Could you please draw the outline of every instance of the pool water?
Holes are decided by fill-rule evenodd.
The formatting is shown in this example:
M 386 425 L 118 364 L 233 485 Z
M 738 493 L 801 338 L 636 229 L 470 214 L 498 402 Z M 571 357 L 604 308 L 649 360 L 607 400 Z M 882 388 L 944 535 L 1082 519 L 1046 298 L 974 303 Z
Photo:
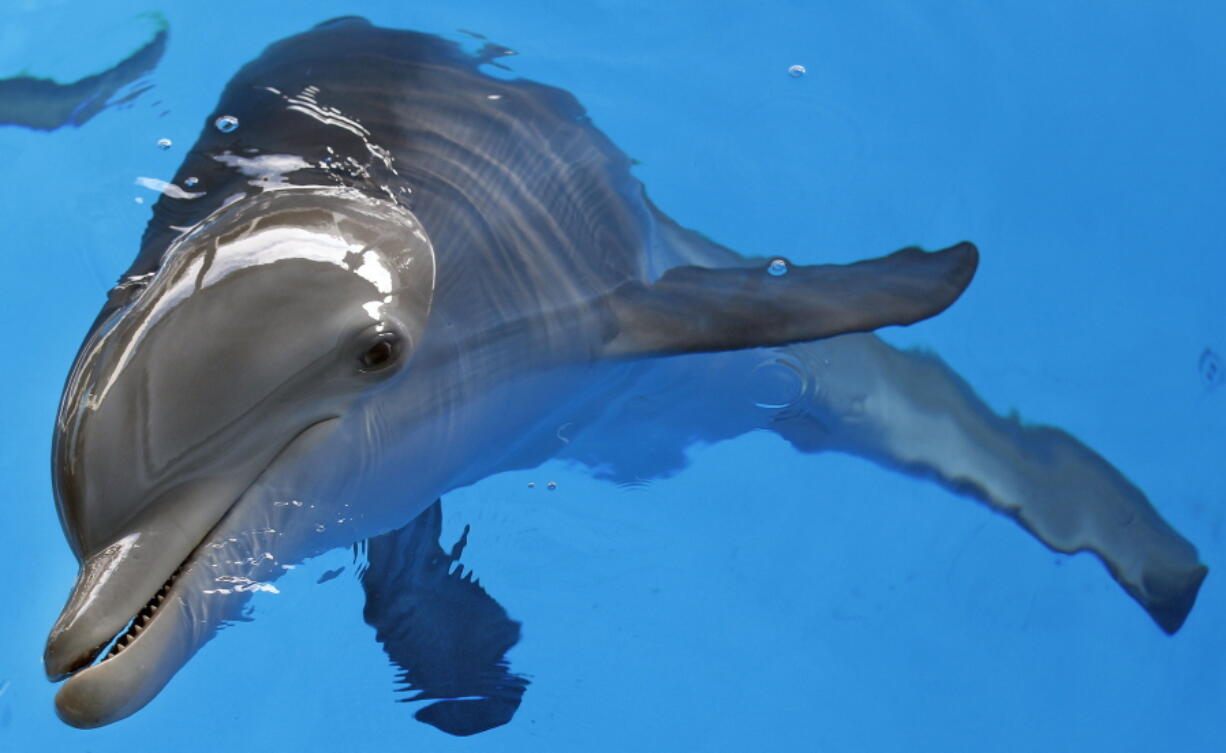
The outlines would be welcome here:
M 1226 568 L 1226 305 L 1226 262 L 1218 228 L 1226 187 L 1224 5 L 1204 0 L 1176 4 L 1087 2 L 678 2 L 502 3 L 301 2 L 291 4 L 20 0 L 0 7 L 0 77 L 29 73 L 69 81 L 106 69 L 148 40 L 160 17 L 170 27 L 169 45 L 144 94 L 77 127 L 45 132 L 0 126 L 3 401 L 0 464 L 7 500 L 0 558 L 0 751 L 264 750 L 595 751 L 1221 751 L 1226 730 L 1226 594 L 1219 581 Z M 397 702 L 393 671 L 362 618 L 363 595 L 349 550 L 308 561 L 253 600 L 253 621 L 225 629 L 143 711 L 103 730 L 75 731 L 56 719 L 41 650 L 77 569 L 56 520 L 48 469 L 51 429 L 64 375 L 108 288 L 133 257 L 156 194 L 137 179 L 169 179 L 234 71 L 274 40 L 348 13 L 473 44 L 475 31 L 515 50 L 508 72 L 568 89 L 628 155 L 655 202 L 678 221 L 744 253 L 807 263 L 850 261 L 914 244 L 934 249 L 970 238 L 983 256 L 971 289 L 948 312 L 913 327 L 882 332 L 891 344 L 935 350 L 996 410 L 1068 430 L 1119 467 L 1196 546 L 1211 571 L 1186 626 L 1166 637 L 1090 556 L 1049 552 L 1009 520 L 935 486 L 844 455 L 802 455 L 762 432 L 694 451 L 688 468 L 671 479 L 615 486 L 560 463 L 491 478 L 446 497 L 445 543 L 472 525 L 465 561 L 525 628 L 511 664 L 532 682 L 511 724 L 470 738 L 452 738 L 412 719 L 413 707 Z

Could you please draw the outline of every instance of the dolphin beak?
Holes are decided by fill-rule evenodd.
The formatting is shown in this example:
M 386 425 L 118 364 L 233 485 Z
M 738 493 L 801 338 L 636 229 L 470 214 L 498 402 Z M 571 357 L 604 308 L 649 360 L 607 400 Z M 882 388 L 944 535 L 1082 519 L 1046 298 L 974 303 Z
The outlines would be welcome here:
M 44 656 L 45 671 L 52 681 L 68 679 L 56 695 L 56 711 L 66 724 L 87 729 L 118 721 L 145 706 L 227 619 L 234 619 L 250 594 L 241 589 L 218 588 L 227 577 L 254 575 L 253 554 L 258 551 L 261 566 L 269 556 L 268 521 L 266 500 L 253 490 L 279 462 L 297 468 L 331 432 L 338 418 L 327 416 L 298 433 L 250 480 L 232 477 L 188 483 L 146 505 L 116 540 L 84 561 L 68 601 L 49 636 Z
M 82 670 L 73 676 L 60 688 L 55 700 L 57 714 L 66 723 L 78 728 L 94 728 L 117 721 L 135 712 L 151 701 L 193 653 L 193 646 L 185 617 L 186 603 L 177 595 L 165 593 L 154 612 L 142 611 L 129 629 L 115 644 L 116 648 L 100 663 Z
M 240 496 L 246 484 L 213 481 L 184 485 L 145 508 L 117 539 L 83 562 L 70 597 L 50 633 L 44 654 L 44 667 L 49 680 L 60 680 L 90 663 L 174 577 L 177 570 L 200 544 L 202 539 Z
M 194 623 L 184 615 L 188 610 L 182 575 L 194 562 L 193 553 L 202 541 L 188 534 L 210 531 L 215 520 L 190 520 L 219 504 L 204 504 L 205 487 L 197 487 L 154 506 L 126 534 L 84 562 L 67 603 L 49 635 L 43 662 L 49 680 L 69 679 L 56 696 L 57 713 L 69 725 L 84 728 L 102 726 L 129 715 L 150 701 L 194 651 Z M 99 663 L 89 666 L 109 644 L 112 649 Z

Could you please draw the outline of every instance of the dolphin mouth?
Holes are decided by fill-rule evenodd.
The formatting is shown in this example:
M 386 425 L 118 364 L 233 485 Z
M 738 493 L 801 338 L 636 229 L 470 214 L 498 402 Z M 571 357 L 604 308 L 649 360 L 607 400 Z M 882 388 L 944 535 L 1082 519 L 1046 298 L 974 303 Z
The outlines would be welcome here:
M 190 641 L 180 639 L 177 647 L 172 639 L 190 624 L 184 621 L 185 604 L 175 588 L 185 569 L 190 567 L 197 554 L 194 550 L 187 560 L 179 566 L 158 591 L 128 624 L 127 628 L 110 641 L 110 650 L 94 663 L 72 671 L 56 695 L 55 704 L 58 716 L 65 722 L 79 729 L 100 727 L 126 717 L 145 705 L 161 689 L 174 673 L 190 656 Z M 95 651 L 95 658 L 107 648 L 105 643 Z
M 200 578 L 194 577 L 218 531 L 233 517 L 250 490 L 306 436 L 340 419 L 331 415 L 309 425 L 291 438 L 203 536 L 161 586 L 115 635 L 84 656 L 78 666 L 63 673 L 58 679 L 66 679 L 54 698 L 57 714 L 66 724 L 83 729 L 101 727 L 127 717 L 147 704 L 212 634 L 226 616 L 209 609 L 199 608 L 199 599 L 190 598 L 203 592 Z M 236 608 L 243 602 L 243 598 L 231 598 L 226 605 Z
M 126 648 L 131 645 L 158 614 L 161 607 L 170 593 L 173 586 L 185 567 L 189 565 L 191 557 L 177 568 L 153 597 L 145 605 L 130 622 L 127 629 L 112 639 L 110 650 L 97 663 L 74 672 L 70 677 L 98 666 L 116 656 Z

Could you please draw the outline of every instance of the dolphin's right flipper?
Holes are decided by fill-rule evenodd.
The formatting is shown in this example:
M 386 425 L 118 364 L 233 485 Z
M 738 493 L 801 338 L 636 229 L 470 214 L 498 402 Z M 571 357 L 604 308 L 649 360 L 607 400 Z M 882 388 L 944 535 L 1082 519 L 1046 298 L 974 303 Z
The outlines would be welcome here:
M 460 566 L 452 567 L 458 560 L 467 541 L 468 528 L 448 554 L 439 544 L 442 516 L 438 500 L 404 528 L 366 540 L 367 567 L 360 577 L 366 594 L 364 620 L 376 629 L 376 637 L 391 660 L 402 670 L 399 676 L 407 690 L 418 691 L 405 701 L 436 700 L 416 712 L 415 718 L 453 735 L 468 736 L 508 723 L 519 706 L 529 681 L 511 672 L 504 654 L 520 640 L 520 625 Z
M 619 288 L 607 301 L 612 320 L 602 356 L 619 357 L 732 350 L 815 340 L 845 333 L 870 331 L 884 326 L 909 324 L 935 315 L 953 303 L 971 281 L 978 263 L 978 252 L 972 244 L 964 242 L 935 253 L 909 247 L 884 257 L 843 265 L 790 266 L 781 261 L 772 271 L 769 265 L 714 268 L 681 265 L 668 270 L 653 284 L 630 283 Z
M 1108 462 L 1067 432 L 996 415 L 957 374 L 931 353 L 895 349 L 873 335 L 858 335 L 784 349 L 813 379 L 818 393 L 803 411 L 784 412 L 770 427 L 802 450 L 832 449 L 857 454 L 889 467 L 938 482 L 1014 518 L 1048 547 L 1060 552 L 1093 551 L 1105 564 L 1112 575 L 1166 633 L 1175 633 L 1186 619 L 1208 570 L 1199 560 L 1195 547 L 1164 521 L 1142 492 Z

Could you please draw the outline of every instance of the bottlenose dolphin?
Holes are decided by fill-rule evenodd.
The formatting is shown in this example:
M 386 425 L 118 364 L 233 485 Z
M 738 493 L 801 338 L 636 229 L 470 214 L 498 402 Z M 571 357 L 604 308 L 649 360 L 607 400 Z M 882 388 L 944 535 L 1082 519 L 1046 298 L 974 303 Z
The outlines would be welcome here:
M 1183 624 L 1206 572 L 1195 550 L 1114 467 L 1064 431 L 997 416 L 938 357 L 892 348 L 870 330 L 920 321 L 952 305 L 974 275 L 979 253 L 967 242 L 934 253 L 911 248 L 851 265 L 796 266 L 783 259 L 747 259 L 670 220 L 649 201 L 626 156 L 599 131 L 570 94 L 535 82 L 492 77 L 454 42 L 344 17 L 274 44 L 235 75 L 153 214 L 136 260 L 111 292 L 79 352 L 64 389 L 53 446 L 54 488 L 63 527 L 82 569 L 46 646 L 48 677 L 67 680 L 55 699 L 60 718 L 80 728 L 109 724 L 142 708 L 212 635 L 289 564 L 342 545 L 367 547 L 366 618 L 421 699 L 441 699 L 418 717 L 460 735 L 509 720 L 526 685 L 502 660 L 520 627 L 456 563 L 465 539 L 446 552 L 438 542 L 439 497 L 493 474 L 564 456 L 613 479 L 664 476 L 682 466 L 686 446 L 768 428 L 805 452 L 837 449 L 934 481 L 1012 517 L 1040 541 L 1059 552 L 1092 551 L 1163 630 L 1173 633 Z

